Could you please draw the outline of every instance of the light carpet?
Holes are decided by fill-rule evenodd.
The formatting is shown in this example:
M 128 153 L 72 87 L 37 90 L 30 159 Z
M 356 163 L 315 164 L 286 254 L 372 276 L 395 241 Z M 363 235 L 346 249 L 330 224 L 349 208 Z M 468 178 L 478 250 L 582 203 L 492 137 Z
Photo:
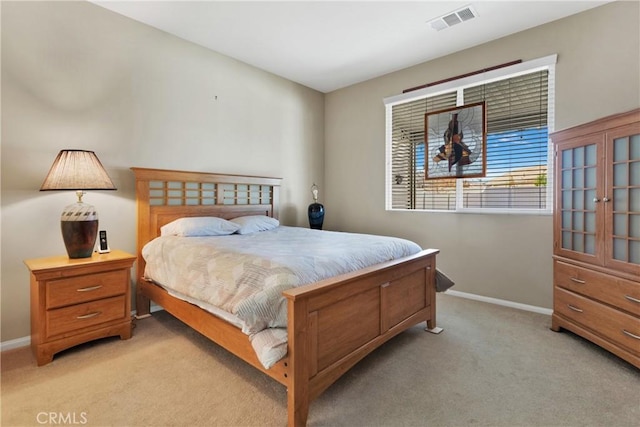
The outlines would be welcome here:
M 551 317 L 438 293 L 438 325 L 445 329 L 439 336 L 428 333 L 419 325 L 394 338 L 354 367 L 311 404 L 308 426 L 580 426 L 635 427 L 640 425 L 640 370 L 585 340 L 568 332 L 556 333 L 549 330 Z M 37 368 L 28 347 L 2 353 L 1 404 L 3 427 L 54 425 L 117 426 L 286 426 L 286 391 L 284 387 L 227 352 L 164 312 L 157 312 L 150 318 L 137 321 L 132 339 L 124 341 L 114 338 L 99 340 L 57 354 L 52 363 Z

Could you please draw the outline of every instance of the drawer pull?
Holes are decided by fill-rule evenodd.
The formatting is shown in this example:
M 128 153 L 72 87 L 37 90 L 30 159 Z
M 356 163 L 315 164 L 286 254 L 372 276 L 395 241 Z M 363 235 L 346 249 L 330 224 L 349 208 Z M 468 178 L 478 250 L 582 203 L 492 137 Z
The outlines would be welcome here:
M 99 311 L 95 312 L 79 316 L 75 317 L 78 319 L 86 319 L 94 317 L 100 315 L 101 313 L 102 312 Z
M 622 332 L 626 335 L 638 340 L 640 340 L 640 336 L 634 334 L 623 329 Z
M 584 280 L 579 279 L 574 277 L 570 277 L 570 280 L 577 283 L 584 284 L 587 282 Z
M 77 292 L 86 292 L 96 290 L 101 288 L 103 286 L 101 285 L 98 285 L 94 286 L 77 289 Z
M 632 297 L 628 295 L 625 295 L 625 298 L 631 301 L 636 303 L 640 303 L 640 299 L 637 299 Z
M 573 306 L 569 304 L 567 304 L 568 308 L 574 311 L 581 313 L 583 312 L 583 310 L 579 308 Z

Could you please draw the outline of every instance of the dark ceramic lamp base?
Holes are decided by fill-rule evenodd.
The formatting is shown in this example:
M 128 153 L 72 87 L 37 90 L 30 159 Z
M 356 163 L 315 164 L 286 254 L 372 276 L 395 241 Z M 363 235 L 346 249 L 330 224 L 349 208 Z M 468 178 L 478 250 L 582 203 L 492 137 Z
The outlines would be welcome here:
M 324 217 L 324 206 L 319 203 L 314 203 L 308 206 L 308 215 L 310 227 L 312 229 L 322 229 Z
M 61 228 L 64 242 L 69 258 L 87 258 L 92 256 L 94 250 L 98 229 L 98 215 L 94 206 L 79 201 L 64 208 L 61 218 Z
M 69 258 L 84 258 L 91 257 L 93 253 L 98 229 L 98 219 L 91 221 L 61 221 L 61 229 L 65 245 Z

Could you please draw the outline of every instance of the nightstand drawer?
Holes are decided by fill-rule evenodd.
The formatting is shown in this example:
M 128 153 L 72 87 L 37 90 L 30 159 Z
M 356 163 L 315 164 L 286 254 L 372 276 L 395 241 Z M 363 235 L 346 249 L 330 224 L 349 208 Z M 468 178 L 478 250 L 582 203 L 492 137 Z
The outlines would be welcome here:
M 555 286 L 554 291 L 554 311 L 573 321 L 582 325 L 607 339 L 625 347 L 636 355 L 640 355 L 640 319 L 619 311 L 607 306 Z
M 554 261 L 554 283 L 555 285 L 606 303 L 640 317 L 640 283 L 609 275 L 559 261 Z
M 46 308 L 49 309 L 90 301 L 107 297 L 125 294 L 129 285 L 129 270 L 122 269 L 102 273 L 98 273 L 61 279 L 52 280 L 47 283 L 46 294 Z
M 128 315 L 125 311 L 125 295 L 89 302 L 68 307 L 46 311 L 46 334 L 47 338 L 96 325 L 102 324 L 107 322 L 126 319 Z

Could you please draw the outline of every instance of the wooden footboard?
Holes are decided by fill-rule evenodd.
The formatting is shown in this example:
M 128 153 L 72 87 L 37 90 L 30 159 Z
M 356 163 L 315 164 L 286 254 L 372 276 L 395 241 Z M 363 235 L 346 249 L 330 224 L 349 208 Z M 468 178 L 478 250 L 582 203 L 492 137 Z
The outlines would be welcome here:
M 284 292 L 288 302 L 288 367 L 290 371 L 290 379 L 288 387 L 288 426 L 305 426 L 310 402 L 365 356 L 394 336 L 414 325 L 426 320 L 428 329 L 435 328 L 435 256 L 439 251 L 431 249 L 410 257 L 381 264 L 355 272 Z
M 161 287 L 143 280 L 138 283 L 139 298 L 154 301 L 170 313 L 210 339 L 287 387 L 288 426 L 306 426 L 310 402 L 318 396 L 360 360 L 394 336 L 419 323 L 426 321 L 428 330 L 436 327 L 435 281 L 435 265 L 437 250 L 429 249 L 409 257 L 380 264 L 358 271 L 286 291 L 284 294 L 288 301 L 288 355 L 268 370 L 258 360 L 247 336 L 234 326 L 196 306 L 171 296 Z

